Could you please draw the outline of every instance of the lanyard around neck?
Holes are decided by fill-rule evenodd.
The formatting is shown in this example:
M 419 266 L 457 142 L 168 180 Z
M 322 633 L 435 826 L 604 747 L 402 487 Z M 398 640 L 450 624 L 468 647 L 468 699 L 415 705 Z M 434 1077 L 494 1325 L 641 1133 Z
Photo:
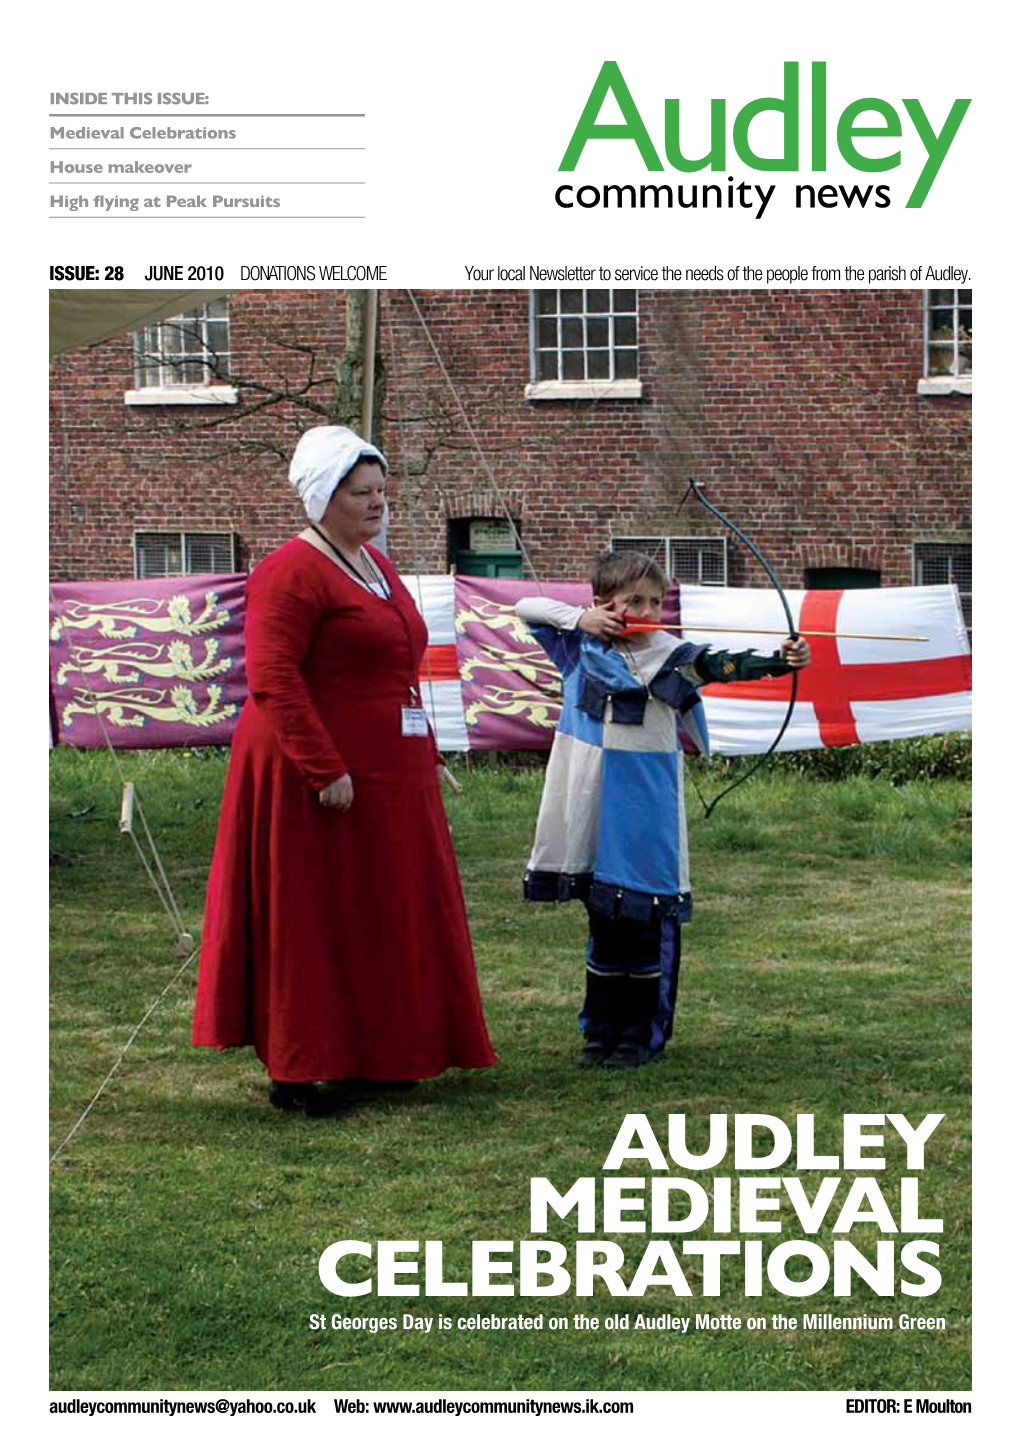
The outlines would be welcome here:
M 330 549 L 343 568 L 364 586 L 371 590 L 375 585 L 380 587 L 389 595 L 389 588 L 385 578 L 376 566 L 366 551 L 359 547 L 359 553 L 364 555 L 371 574 L 366 576 L 349 560 L 323 529 L 312 521 L 311 528 Z

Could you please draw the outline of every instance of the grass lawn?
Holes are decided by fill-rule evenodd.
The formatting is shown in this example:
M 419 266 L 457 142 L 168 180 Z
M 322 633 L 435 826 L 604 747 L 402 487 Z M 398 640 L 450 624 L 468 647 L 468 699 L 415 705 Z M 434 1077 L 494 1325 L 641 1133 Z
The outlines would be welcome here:
M 958 781 L 892 787 L 881 781 L 757 777 L 690 830 L 697 918 L 684 932 L 685 970 L 667 1062 L 632 1073 L 580 1072 L 575 1066 L 585 918 L 582 908 L 526 906 L 518 897 L 541 785 L 540 771 L 470 770 L 450 810 L 498 1067 L 479 1075 L 455 1074 L 365 1105 L 342 1123 L 290 1117 L 267 1107 L 263 1072 L 251 1054 L 193 1051 L 189 1044 L 194 971 L 177 982 L 134 1045 L 116 1078 L 52 1169 L 51 1386 L 72 1389 L 683 1389 L 967 1388 L 970 1384 L 969 791 Z M 644 1297 L 542 1298 L 334 1298 L 317 1278 L 319 1252 L 336 1239 L 444 1239 L 448 1279 L 469 1277 L 471 1239 L 528 1239 L 530 1177 L 545 1174 L 561 1189 L 600 1170 L 625 1114 L 645 1112 L 664 1144 L 669 1113 L 688 1113 L 692 1146 L 707 1137 L 709 1113 L 815 1114 L 819 1150 L 839 1152 L 843 1113 L 946 1113 L 926 1149 L 920 1215 L 942 1219 L 939 1291 L 927 1298 L 877 1296 L 859 1280 L 851 1298 L 833 1298 L 831 1283 L 813 1297 L 744 1297 L 739 1258 L 724 1259 L 722 1297 L 702 1297 L 700 1258 L 682 1259 L 693 1297 L 652 1286 Z M 118 835 L 119 784 L 108 756 L 59 750 L 52 755 L 52 916 L 52 1148 L 65 1137 L 148 1005 L 179 967 L 165 916 L 128 841 Z M 188 926 L 197 934 L 225 767 L 223 757 L 175 752 L 127 755 Z M 636 1317 L 804 1314 L 892 1316 L 894 1331 L 635 1331 Z M 397 1319 L 398 1331 L 309 1331 L 314 1313 Z M 542 1332 L 457 1331 L 460 1317 L 541 1315 Z M 894 1210 L 904 1150 L 891 1130 L 883 1189 Z M 898 1330 L 899 1314 L 946 1317 L 947 1331 Z M 453 1318 L 452 1330 L 404 1330 L 404 1316 Z M 782 1237 L 763 1237 L 764 1249 L 803 1236 L 787 1199 Z M 849 1237 L 870 1258 L 880 1229 L 861 1222 Z M 617 1235 L 633 1270 L 650 1237 Z M 553 1317 L 599 1319 L 598 1329 L 550 1330 Z M 572 1252 L 577 1223 L 556 1222 L 552 1233 Z M 835 1206 L 815 1240 L 831 1250 Z M 646 1178 L 648 1167 L 628 1161 L 626 1174 Z M 799 1173 L 812 1196 L 820 1174 Z

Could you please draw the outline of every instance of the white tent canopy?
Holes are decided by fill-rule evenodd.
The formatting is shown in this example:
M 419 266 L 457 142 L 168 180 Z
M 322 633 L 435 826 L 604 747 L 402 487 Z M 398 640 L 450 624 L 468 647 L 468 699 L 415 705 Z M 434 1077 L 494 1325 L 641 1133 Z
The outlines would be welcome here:
M 138 329 L 168 316 L 177 315 L 196 309 L 205 303 L 230 293 L 226 290 L 174 290 L 168 289 L 140 290 L 50 289 L 50 358 L 65 352 L 96 344 L 126 331 Z

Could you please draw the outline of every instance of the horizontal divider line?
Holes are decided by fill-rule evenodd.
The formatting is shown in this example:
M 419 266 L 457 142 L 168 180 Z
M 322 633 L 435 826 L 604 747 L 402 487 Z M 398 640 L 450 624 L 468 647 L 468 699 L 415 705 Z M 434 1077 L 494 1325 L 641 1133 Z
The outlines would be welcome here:
M 280 216 L 262 215 L 249 212 L 239 215 L 207 216 L 190 216 L 126 214 L 116 214 L 111 211 L 101 214 L 80 215 L 76 213 L 65 215 L 48 215 L 49 220 L 108 219 L 145 219 L 164 220 L 179 219 L 187 221 L 234 219 L 260 220 L 265 219 L 318 219 L 345 220 L 366 219 L 365 215 L 335 216 L 322 216 L 310 215 Z
M 109 152 L 129 154 L 146 153 L 179 153 L 183 152 L 222 153 L 277 151 L 326 151 L 330 152 L 351 151 L 364 151 L 366 146 L 300 147 L 293 146 L 283 147 L 207 147 L 202 146 L 162 147 L 137 147 L 127 145 L 123 146 L 94 147 L 90 146 L 49 146 L 48 150 L 83 153 L 88 152 Z
M 193 120 L 211 118 L 366 118 L 365 112 L 344 113 L 299 113 L 277 112 L 178 112 L 155 112 L 132 113 L 128 112 L 93 113 L 81 112 L 49 112 L 47 118 L 90 119 L 162 119 Z
M 300 185 L 363 185 L 368 182 L 361 180 L 324 182 L 320 181 L 271 181 L 257 180 L 232 182 L 220 180 L 180 181 L 171 176 L 163 180 L 143 181 L 121 180 L 97 180 L 86 178 L 77 178 L 48 182 L 50 186 L 89 185 L 160 185 L 172 184 L 177 186 L 194 185 L 242 185 L 265 186 Z

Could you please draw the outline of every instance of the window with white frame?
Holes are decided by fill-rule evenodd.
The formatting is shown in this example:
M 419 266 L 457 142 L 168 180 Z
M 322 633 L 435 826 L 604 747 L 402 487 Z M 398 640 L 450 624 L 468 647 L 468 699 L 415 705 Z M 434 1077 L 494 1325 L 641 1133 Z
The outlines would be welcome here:
M 969 634 L 972 628 L 972 548 L 969 543 L 959 542 L 946 543 L 936 542 L 927 542 L 914 544 L 914 578 L 917 585 L 936 585 L 955 584 L 958 590 L 965 623 Z
M 614 537 L 610 548 L 615 552 L 631 550 L 646 553 L 660 566 L 669 578 L 686 585 L 725 586 L 727 579 L 726 537 Z
M 933 289 L 925 292 L 925 378 L 931 381 L 964 381 L 969 385 L 972 375 L 972 291 L 968 289 Z
M 221 297 L 209 301 L 195 310 L 158 321 L 133 334 L 135 388 L 124 396 L 127 404 L 174 404 L 229 403 L 236 399 L 236 390 L 223 379 L 230 369 L 230 327 L 227 299 Z
M 228 532 L 136 532 L 134 536 L 135 577 L 139 579 L 163 578 L 181 575 L 229 573 L 237 570 L 235 536 Z
M 640 398 L 638 334 L 638 292 L 633 289 L 560 289 L 532 291 L 531 298 L 531 383 L 526 392 L 529 398 Z

